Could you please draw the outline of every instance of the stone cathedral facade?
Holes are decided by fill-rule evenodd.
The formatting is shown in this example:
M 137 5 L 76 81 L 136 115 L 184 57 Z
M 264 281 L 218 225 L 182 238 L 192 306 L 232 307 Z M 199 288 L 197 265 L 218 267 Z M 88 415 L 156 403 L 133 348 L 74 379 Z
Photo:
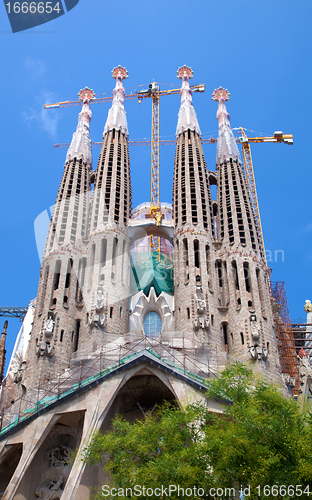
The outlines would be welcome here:
M 90 131 L 92 91 L 86 87 L 79 94 L 82 104 L 77 128 L 69 148 L 46 242 L 30 336 L 25 356 L 16 356 L 1 391 L 2 429 L 0 436 L 0 491 L 4 500 L 28 500 L 43 499 L 88 500 L 92 488 L 106 484 L 108 479 L 100 466 L 85 466 L 81 460 L 83 450 L 94 431 L 107 429 L 114 415 L 121 412 L 130 420 L 140 418 L 164 399 L 183 406 L 200 399 L 214 411 L 222 411 L 222 402 L 205 399 L 206 378 L 213 377 L 229 362 L 239 360 L 247 362 L 273 382 L 283 383 L 271 308 L 267 272 L 244 174 L 242 161 L 231 127 L 225 103 L 230 95 L 221 87 L 212 94 L 218 104 L 217 117 L 219 128 L 216 156 L 216 169 L 207 166 L 203 152 L 200 129 L 189 83 L 193 71 L 184 65 L 177 74 L 182 81 L 174 160 L 172 206 L 161 204 L 162 218 L 160 222 L 148 217 L 148 204 L 137 210 L 144 216 L 132 217 L 129 147 L 123 81 L 127 76 L 126 69 L 119 66 L 111 72 L 116 80 L 112 103 L 103 132 L 103 141 L 97 166 L 92 166 Z M 150 255 L 148 241 L 153 235 L 161 238 L 163 251 L 158 255 Z M 211 185 L 217 185 L 217 199 L 212 199 Z M 67 458 L 74 449 L 77 453 L 74 464 Z

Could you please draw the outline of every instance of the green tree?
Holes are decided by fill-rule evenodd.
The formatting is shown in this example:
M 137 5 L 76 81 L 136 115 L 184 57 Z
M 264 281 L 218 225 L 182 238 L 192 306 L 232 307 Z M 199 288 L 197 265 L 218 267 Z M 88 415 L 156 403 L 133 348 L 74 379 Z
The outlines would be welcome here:
M 220 395 L 231 400 L 232 404 L 226 408 L 224 414 L 226 421 L 222 415 L 215 415 L 213 422 L 206 430 L 205 439 L 207 443 L 207 450 L 214 470 L 214 474 L 222 484 L 230 485 L 236 483 L 245 487 L 249 484 L 254 495 L 259 492 L 264 499 L 264 486 L 303 485 L 302 491 L 311 484 L 312 474 L 312 422 L 311 413 L 303 411 L 296 401 L 289 398 L 284 397 L 279 389 L 260 378 L 256 379 L 250 370 L 239 362 L 223 371 L 220 378 L 213 381 L 210 386 L 207 393 L 208 397 L 215 397 Z M 291 498 L 295 496 L 290 488 L 288 494 L 286 489 L 286 494 L 277 494 L 268 495 L 267 498 Z M 267 487 L 266 492 L 273 491 Z M 301 493 L 299 487 L 296 492 Z
M 312 418 L 310 413 L 303 413 L 297 402 L 283 396 L 279 389 L 260 379 L 255 378 L 251 370 L 239 362 L 222 371 L 221 377 L 210 382 L 207 394 L 208 398 L 222 398 L 226 402 L 223 414 L 209 412 L 204 404 L 190 405 L 184 410 L 166 404 L 147 415 L 145 419 L 130 423 L 121 416 L 116 417 L 109 432 L 95 435 L 85 454 L 85 460 L 91 463 L 103 462 L 121 496 L 130 497 L 135 485 L 145 486 L 145 491 L 150 488 L 149 494 L 143 494 L 141 498 L 156 498 L 169 496 L 169 486 L 172 485 L 170 498 L 179 498 L 186 495 L 189 499 L 202 497 L 204 492 L 213 498 L 216 488 L 227 489 L 223 497 L 238 496 L 240 487 L 245 488 L 246 498 L 250 488 L 250 498 L 307 498 L 307 488 L 312 477 Z M 189 491 L 183 496 L 182 489 Z M 156 487 L 164 489 L 155 492 Z M 180 490 L 173 491 L 179 486 Z

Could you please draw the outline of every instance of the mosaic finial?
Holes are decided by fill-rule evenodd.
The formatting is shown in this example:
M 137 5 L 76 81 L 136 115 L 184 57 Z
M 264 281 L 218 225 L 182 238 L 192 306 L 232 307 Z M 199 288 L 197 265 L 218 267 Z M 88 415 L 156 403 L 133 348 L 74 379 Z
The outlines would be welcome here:
M 88 88 L 89 87 L 85 87 L 85 88 L 80 90 L 78 94 L 79 100 L 83 101 L 83 103 L 88 102 L 95 99 L 95 94 L 93 90 Z
M 126 68 L 120 65 L 113 68 L 112 72 L 112 78 L 117 79 L 118 77 L 122 79 L 127 79 L 128 77 L 128 72 Z
M 193 70 L 189 67 L 185 65 L 180 67 L 179 67 L 177 71 L 177 78 L 180 79 L 186 78 L 190 79 L 193 78 Z
M 225 99 L 223 100 L 225 101 L 229 101 L 230 97 L 230 92 L 226 89 L 224 89 L 220 86 L 217 90 L 216 88 L 212 94 L 212 100 L 215 101 L 220 101 L 221 98 Z

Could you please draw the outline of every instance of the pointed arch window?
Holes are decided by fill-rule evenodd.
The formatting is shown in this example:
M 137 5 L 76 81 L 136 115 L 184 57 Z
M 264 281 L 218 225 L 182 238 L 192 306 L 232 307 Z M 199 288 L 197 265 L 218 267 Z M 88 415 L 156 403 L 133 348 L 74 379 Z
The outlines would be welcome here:
M 156 312 L 152 311 L 151 310 L 146 316 L 144 320 L 144 332 L 147 337 L 154 338 L 158 338 L 160 335 L 162 328 L 162 322 L 160 317 Z

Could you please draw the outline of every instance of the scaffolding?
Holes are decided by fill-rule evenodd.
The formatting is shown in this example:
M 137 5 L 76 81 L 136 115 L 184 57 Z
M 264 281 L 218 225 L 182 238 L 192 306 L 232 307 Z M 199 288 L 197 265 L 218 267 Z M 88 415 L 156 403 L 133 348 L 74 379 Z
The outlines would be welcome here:
M 272 307 L 278 341 L 278 347 L 282 372 L 289 375 L 294 381 L 292 389 L 293 395 L 298 394 L 299 388 L 299 363 L 296 350 L 296 346 L 293 331 L 292 323 L 291 323 L 287 299 L 286 291 L 284 282 L 274 282 L 272 285 Z
M 299 355 L 300 350 L 302 349 L 306 352 L 307 356 L 311 359 L 312 355 L 312 323 L 306 323 L 300 319 L 292 322 L 292 330 L 294 338 L 297 355 Z
M 98 346 L 96 351 L 91 355 L 87 346 L 85 352 L 74 353 L 69 368 L 57 377 L 50 380 L 48 375 L 43 379 L 38 379 L 38 386 L 28 391 L 20 397 L 11 405 L 10 396 L 7 401 L 2 400 L 1 405 L 3 409 L 1 414 L 0 437 L 12 430 L 18 425 L 51 409 L 61 402 L 91 388 L 133 362 L 143 354 L 151 357 L 166 368 L 189 379 L 204 387 L 206 386 L 210 378 L 217 376 L 217 369 L 227 364 L 227 351 L 221 346 L 212 347 L 202 343 L 197 339 L 193 332 L 162 332 L 157 339 L 132 333 L 123 334 L 119 333 L 106 333 L 104 343 Z

